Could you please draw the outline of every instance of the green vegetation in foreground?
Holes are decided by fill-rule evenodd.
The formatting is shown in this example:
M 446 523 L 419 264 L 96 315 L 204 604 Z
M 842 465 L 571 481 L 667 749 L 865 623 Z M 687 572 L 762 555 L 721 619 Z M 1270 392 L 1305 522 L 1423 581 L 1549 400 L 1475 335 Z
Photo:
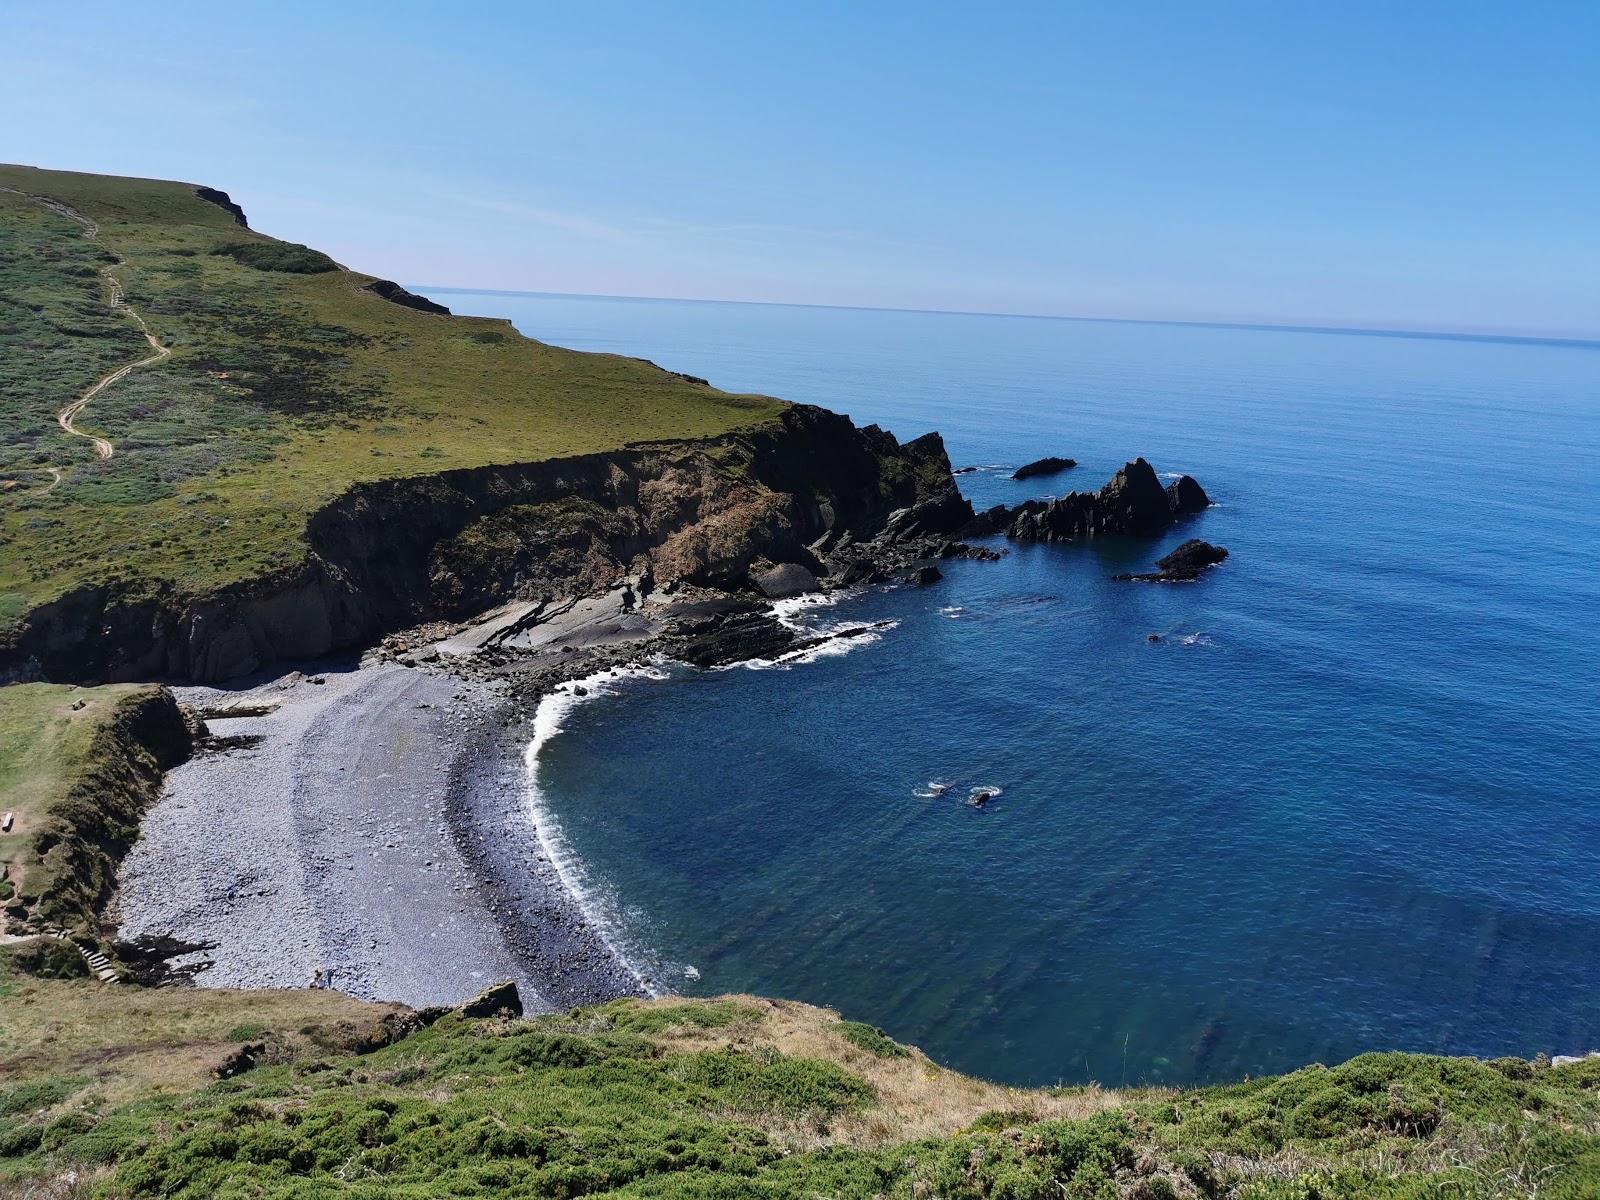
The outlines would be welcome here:
M 994 1087 L 941 1070 L 912 1049 L 894 1057 L 857 1046 L 851 1024 L 809 1006 L 754 1000 L 623 1002 L 527 1021 L 469 1021 L 455 1015 L 368 1054 L 350 1051 L 365 1035 L 347 1013 L 300 1014 L 295 1006 L 334 1004 L 321 993 L 102 992 L 97 1002 L 89 985 L 22 982 L 0 999 L 0 1030 L 14 1030 L 24 1053 L 5 1065 L 0 1096 L 0 1186 L 48 1188 L 68 1172 L 103 1196 L 242 1197 L 800 1197 L 1093 1198 L 1226 1197 L 1254 1200 L 1455 1197 L 1593 1198 L 1600 1189 L 1600 1060 L 1561 1067 L 1384 1053 L 1221 1088 L 1180 1092 L 1024 1091 Z M 161 1049 L 177 1067 L 160 1078 L 130 1077 L 117 1058 L 96 1052 L 89 1023 L 61 1026 L 76 1003 L 91 1011 L 109 1003 L 104 1040 L 121 1040 L 124 1058 L 149 1064 L 163 1004 L 174 1012 Z M 260 1042 L 266 1067 L 200 1087 L 204 1062 L 226 1050 L 222 1032 L 259 998 L 259 1018 L 241 1032 Z M 72 1044 L 58 1047 L 39 1032 L 50 1021 Z
M 727 395 L 634 359 L 561 350 L 517 335 L 506 322 L 419 313 L 365 291 L 372 277 L 341 269 L 321 253 L 241 229 L 223 208 L 199 199 L 187 184 L 0 166 L 0 188 L 57 198 L 100 225 L 100 241 L 127 264 L 113 268 L 131 304 L 174 355 L 109 387 L 77 419 L 78 428 L 110 438 L 117 449 L 111 460 L 98 460 L 85 439 L 65 436 L 55 414 L 107 372 L 149 353 L 134 320 L 111 309 L 101 273 L 115 258 L 85 238 L 78 222 L 11 192 L 0 191 L 0 628 L 81 583 L 117 582 L 133 594 L 169 584 L 193 593 L 281 569 L 303 558 L 306 518 L 356 482 L 610 450 L 651 441 L 706 438 L 772 419 L 782 407 L 777 400 Z M 64 481 L 50 490 L 48 466 L 63 469 Z

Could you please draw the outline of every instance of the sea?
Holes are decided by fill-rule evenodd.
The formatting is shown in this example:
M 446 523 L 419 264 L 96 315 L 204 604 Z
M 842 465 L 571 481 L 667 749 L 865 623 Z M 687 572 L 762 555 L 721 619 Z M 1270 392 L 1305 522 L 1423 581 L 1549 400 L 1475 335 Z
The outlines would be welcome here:
M 938 429 L 976 507 L 1101 486 L 1124 461 L 1143 455 L 1162 475 L 1193 474 L 1216 504 L 1158 541 L 1012 546 L 1000 562 L 951 561 L 934 586 L 872 589 L 825 604 L 790 603 L 783 616 L 804 630 L 878 623 L 875 633 L 802 660 L 703 672 L 656 664 L 547 701 L 529 757 L 528 804 L 569 878 L 613 940 L 661 989 L 693 995 L 748 992 L 812 1002 L 876 1026 L 958 1070 L 1015 1084 L 1197 1084 L 1390 1050 L 1519 1057 L 1600 1049 L 1600 344 L 713 303 L 453 292 L 438 297 L 459 312 L 508 317 L 527 335 L 564 346 L 647 357 L 725 388 L 823 405 L 907 439 Z M 1113 582 L 1194 535 L 1229 548 L 1228 561 L 1191 585 Z M 1050 453 L 1078 460 L 1067 474 L 1015 483 L 1012 468 Z

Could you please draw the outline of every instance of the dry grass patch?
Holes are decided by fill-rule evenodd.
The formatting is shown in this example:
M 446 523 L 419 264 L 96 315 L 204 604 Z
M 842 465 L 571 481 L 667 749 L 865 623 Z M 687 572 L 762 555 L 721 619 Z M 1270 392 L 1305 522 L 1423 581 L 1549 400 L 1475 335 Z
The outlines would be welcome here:
M 40 1078 L 69 1078 L 80 1082 L 57 1107 L 71 1107 L 91 1100 L 112 1106 L 158 1092 L 190 1091 L 212 1081 L 215 1067 L 244 1042 L 272 1038 L 293 1054 L 318 1052 L 325 1047 L 343 1048 L 381 1035 L 383 1018 L 409 1012 L 401 1005 L 363 1002 L 337 992 L 305 990 L 229 991 L 216 989 L 109 987 L 90 981 L 48 981 L 16 977 L 0 997 L 0 1076 L 9 1086 Z
M 788 1121 L 773 1113 L 756 1123 L 797 1150 L 827 1145 L 873 1148 L 950 1135 L 990 1113 L 1013 1114 L 1016 1124 L 1049 1119 L 1079 1119 L 1130 1103 L 1131 1094 L 1097 1087 L 1024 1089 L 983 1081 L 943 1068 L 914 1047 L 906 1046 L 902 1057 L 875 1053 L 853 1042 L 838 1012 L 802 1003 L 740 995 L 711 1002 L 729 1008 L 731 1019 L 724 1024 L 708 1025 L 696 1020 L 668 1021 L 646 1034 L 667 1052 L 691 1052 L 729 1046 L 756 1053 L 768 1048 L 786 1056 L 832 1062 L 866 1082 L 877 1100 L 873 1107 L 836 1116 L 823 1127 L 808 1121 Z M 665 998 L 613 1006 L 666 1016 L 679 1007 L 687 1014 L 703 1011 L 699 1003 Z

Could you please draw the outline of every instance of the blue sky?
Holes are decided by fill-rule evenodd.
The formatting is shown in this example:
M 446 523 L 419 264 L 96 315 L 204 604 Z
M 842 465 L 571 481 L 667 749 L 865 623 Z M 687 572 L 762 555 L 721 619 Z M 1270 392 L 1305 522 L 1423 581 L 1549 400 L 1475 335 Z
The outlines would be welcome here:
M 411 282 L 493 288 L 969 310 L 1600 336 L 1600 3 L 1530 3 L 878 4 L 455 3 L 9 3 L 0 18 L 0 159 L 63 168 L 190 179 L 230 190 L 260 230 L 323 247 L 354 267 Z

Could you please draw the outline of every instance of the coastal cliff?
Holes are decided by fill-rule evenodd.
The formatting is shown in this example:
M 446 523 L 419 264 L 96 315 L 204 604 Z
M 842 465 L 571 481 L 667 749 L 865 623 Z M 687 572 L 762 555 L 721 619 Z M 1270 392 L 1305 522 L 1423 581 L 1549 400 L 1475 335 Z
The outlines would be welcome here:
M 0 892 L 5 896 L 0 929 L 65 930 L 82 945 L 107 947 L 115 924 L 107 921 L 107 907 L 116 891 L 116 867 L 137 836 L 142 815 L 158 797 L 165 771 L 189 758 L 196 738 L 170 691 L 160 687 L 81 689 L 32 683 L 0 691 L 0 721 L 7 743 L 0 752 L 0 773 L 9 783 L 1 808 L 12 809 L 15 824 L 0 851 Z
M 870 538 L 896 511 L 934 503 L 948 531 L 972 515 L 956 490 L 942 443 L 935 435 L 902 445 L 889 434 L 819 408 L 789 405 L 769 424 L 712 441 L 669 443 L 523 464 L 479 467 L 354 485 L 307 521 L 304 558 L 295 568 L 196 595 L 176 588 L 125 590 L 114 583 L 84 585 L 27 613 L 0 649 L 0 678 L 88 682 L 155 677 L 217 683 L 283 659 L 310 657 L 369 642 L 386 632 L 431 619 L 463 619 L 507 601 L 601 589 L 627 572 L 648 571 L 660 585 L 681 581 L 738 589 L 754 569 L 782 563 L 816 563 L 808 548 L 819 539 Z

